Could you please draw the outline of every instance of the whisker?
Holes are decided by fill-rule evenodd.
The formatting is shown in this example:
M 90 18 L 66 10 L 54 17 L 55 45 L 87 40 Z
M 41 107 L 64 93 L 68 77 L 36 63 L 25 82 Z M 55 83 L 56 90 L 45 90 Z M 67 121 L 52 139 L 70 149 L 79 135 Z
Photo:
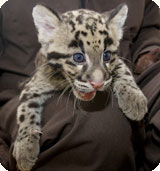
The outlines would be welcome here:
M 65 88 L 60 95 L 57 101 L 57 106 L 58 104 L 67 90 L 70 88 L 70 85 L 69 85 L 66 87 Z
M 84 110 L 81 106 L 80 100 L 78 99 L 79 108 L 80 112 L 84 112 Z
M 66 103 L 66 108 L 68 105 L 69 99 L 73 91 L 73 89 L 72 87 L 68 94 L 67 102 Z
M 110 88 L 109 86 L 105 92 L 107 93 L 107 97 L 106 101 L 105 106 L 107 105 L 111 94 Z
M 77 99 L 74 95 L 74 99 L 73 112 L 73 116 L 75 113 L 74 114 L 76 106 Z
M 114 97 L 113 98 L 114 95 L 111 87 L 109 87 L 111 94 L 111 99 L 112 109 L 114 106 L 114 99 L 113 101 Z

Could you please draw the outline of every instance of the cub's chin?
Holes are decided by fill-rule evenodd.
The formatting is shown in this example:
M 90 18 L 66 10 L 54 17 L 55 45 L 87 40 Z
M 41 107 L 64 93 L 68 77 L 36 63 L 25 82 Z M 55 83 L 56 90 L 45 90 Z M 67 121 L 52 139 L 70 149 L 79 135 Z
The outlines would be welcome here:
M 88 101 L 92 100 L 95 96 L 96 94 L 96 90 L 89 92 L 83 92 L 78 90 L 74 88 L 73 93 L 74 91 L 74 95 L 77 96 L 75 97 L 83 101 Z

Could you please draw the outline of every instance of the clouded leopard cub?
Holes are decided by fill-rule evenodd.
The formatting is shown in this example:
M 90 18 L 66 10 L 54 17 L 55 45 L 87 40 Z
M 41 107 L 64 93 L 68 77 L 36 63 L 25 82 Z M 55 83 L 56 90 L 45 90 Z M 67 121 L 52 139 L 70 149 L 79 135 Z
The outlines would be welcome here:
M 85 101 L 91 101 L 95 96 L 97 91 L 104 91 L 112 83 L 113 91 L 118 100 L 119 106 L 125 115 L 132 120 L 141 120 L 147 111 L 147 101 L 140 89 L 137 86 L 131 73 L 127 67 L 117 54 L 120 40 L 123 34 L 123 28 L 127 15 L 128 9 L 126 5 L 121 5 L 112 11 L 101 14 L 93 11 L 79 9 L 81 10 L 70 11 L 60 15 L 45 6 L 38 5 L 33 8 L 33 17 L 35 25 L 38 31 L 38 39 L 41 44 L 41 48 L 40 52 L 43 57 L 43 62 L 39 67 L 34 75 L 31 79 L 25 86 L 20 96 L 20 104 L 17 111 L 17 119 L 19 127 L 18 134 L 14 146 L 13 155 L 16 159 L 19 170 L 30 170 L 36 162 L 39 152 L 39 144 L 41 128 L 40 125 L 43 106 L 47 99 L 50 98 L 55 90 L 62 90 L 70 86 L 73 90 L 74 95 L 79 99 Z

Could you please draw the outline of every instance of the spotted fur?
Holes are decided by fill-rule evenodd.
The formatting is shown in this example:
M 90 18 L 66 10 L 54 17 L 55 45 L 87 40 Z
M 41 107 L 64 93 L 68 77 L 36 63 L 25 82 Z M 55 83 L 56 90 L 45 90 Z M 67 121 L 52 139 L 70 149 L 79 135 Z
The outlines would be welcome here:
M 81 100 L 92 100 L 96 94 L 96 91 L 105 91 L 110 86 L 112 86 L 112 90 L 117 98 L 118 100 L 119 106 L 125 115 L 132 120 L 141 120 L 144 116 L 147 110 L 147 100 L 139 88 L 138 88 L 130 71 L 117 54 L 120 40 L 123 35 L 123 27 L 127 16 L 128 8 L 125 4 L 119 6 L 115 9 L 109 12 L 102 14 L 93 11 L 81 9 L 80 10 L 70 11 L 60 15 L 54 11 L 44 6 L 40 5 L 35 6 L 33 10 L 33 17 L 35 25 L 38 31 L 38 37 L 41 47 L 38 57 L 36 60 L 37 70 L 33 77 L 26 84 L 20 96 L 20 104 L 17 110 L 17 121 L 19 128 L 16 140 L 14 144 L 13 156 L 15 157 L 19 170 L 31 170 L 37 160 L 40 148 L 39 143 L 41 131 L 40 122 L 41 124 L 41 115 L 45 102 L 53 95 L 54 91 L 61 90 L 71 87 L 75 96 Z M 74 56 L 77 53 L 82 55 L 76 60 L 81 60 L 81 57 L 84 57 L 84 61 L 80 62 L 75 61 Z M 109 54 L 109 60 L 104 61 L 104 55 L 105 53 Z

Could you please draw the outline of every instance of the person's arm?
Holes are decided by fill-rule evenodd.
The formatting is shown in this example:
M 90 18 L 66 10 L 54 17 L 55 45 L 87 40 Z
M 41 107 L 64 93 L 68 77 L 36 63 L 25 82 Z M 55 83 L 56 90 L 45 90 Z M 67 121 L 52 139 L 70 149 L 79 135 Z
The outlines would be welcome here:
M 141 81 L 141 86 L 146 87 L 142 90 L 146 93 L 149 103 L 149 112 L 146 118 L 147 122 L 145 123 L 146 137 L 143 149 L 144 152 L 143 157 L 141 155 L 142 164 L 138 170 L 145 170 L 149 171 L 154 170 L 160 161 L 160 128 L 159 123 L 160 119 L 160 111 L 158 107 L 160 103 L 159 102 L 159 86 L 157 86 L 159 83 L 159 76 L 158 69 L 160 65 L 157 61 L 160 60 L 160 10 L 154 2 L 150 0 L 146 0 L 144 15 L 143 21 L 139 33 L 134 40 L 132 50 L 132 61 L 136 66 L 136 72 L 140 73 L 144 72 L 147 68 L 152 65 L 150 69 L 146 71 L 146 74 L 142 74 Z M 151 64 L 156 63 L 155 67 Z
M 160 11 L 158 6 L 151 0 L 146 0 L 144 15 L 144 16 L 141 27 L 138 34 L 135 38 L 133 42 L 132 51 L 131 50 L 132 55 L 133 63 L 137 63 L 138 67 L 142 67 L 147 68 L 145 67 L 144 67 L 144 62 L 141 61 L 143 58 L 143 61 L 147 59 L 147 62 L 145 62 L 146 67 L 147 66 L 149 66 L 149 63 L 153 63 L 153 62 L 157 61 L 157 57 L 150 54 L 149 55 L 146 55 L 148 53 L 155 50 L 155 49 L 160 48 Z M 143 55 L 145 55 L 146 56 L 144 58 Z M 155 59 L 152 59 L 153 58 Z M 139 62 L 140 61 L 140 64 Z M 141 64 L 143 65 L 140 65 Z
M 151 51 L 139 56 L 138 63 L 137 61 L 136 68 L 136 73 L 140 74 L 146 70 L 148 68 L 158 61 L 160 60 L 160 48 L 156 48 L 158 49 L 151 50 Z

